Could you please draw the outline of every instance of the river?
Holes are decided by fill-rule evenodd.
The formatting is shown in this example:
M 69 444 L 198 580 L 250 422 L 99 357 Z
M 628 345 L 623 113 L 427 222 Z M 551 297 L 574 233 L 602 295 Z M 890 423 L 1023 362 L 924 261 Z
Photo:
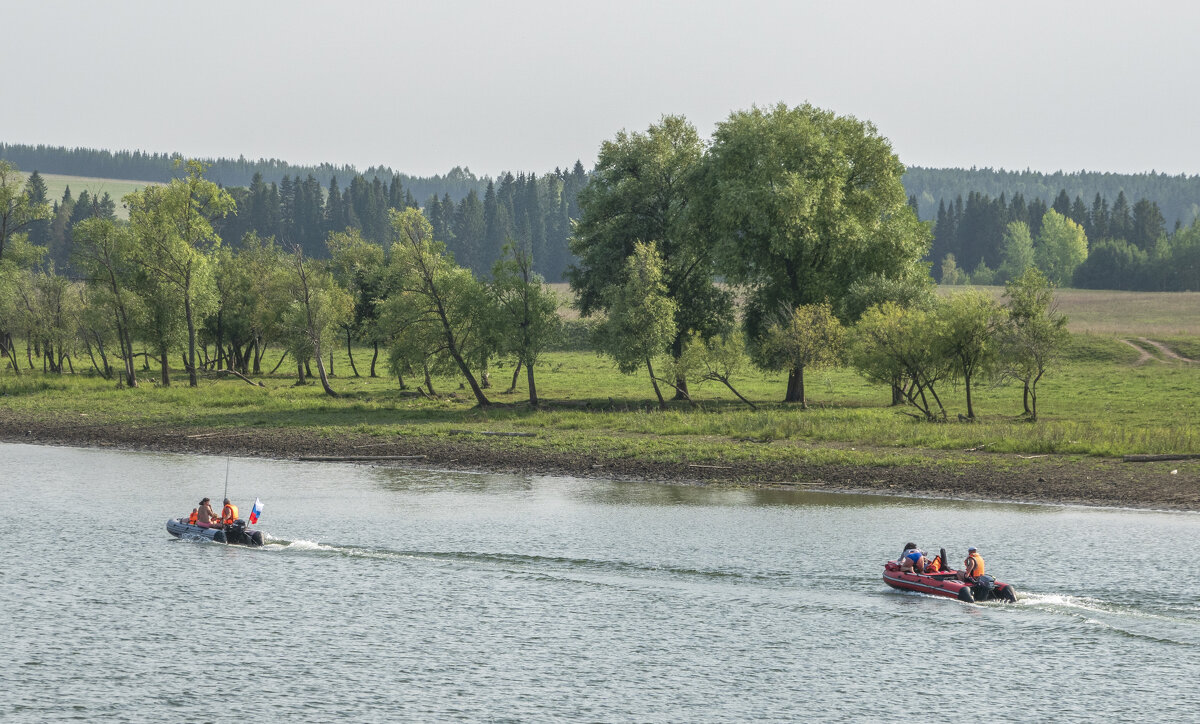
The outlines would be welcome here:
M 167 517 L 186 515 L 203 495 L 221 499 L 226 458 L 0 444 L 0 718 L 15 721 L 396 721 L 856 721 L 996 718 L 1003 721 L 1194 720 L 1200 715 L 1200 516 L 1191 514 L 692 487 L 551 477 L 480 474 L 235 458 L 229 461 L 229 493 L 245 514 L 256 496 L 264 502 L 265 549 L 176 540 L 164 531 Z M 973 605 L 888 589 L 880 580 L 881 564 L 910 539 L 931 550 L 944 545 L 958 562 L 969 544 L 978 546 L 991 573 L 1019 588 L 1019 603 Z

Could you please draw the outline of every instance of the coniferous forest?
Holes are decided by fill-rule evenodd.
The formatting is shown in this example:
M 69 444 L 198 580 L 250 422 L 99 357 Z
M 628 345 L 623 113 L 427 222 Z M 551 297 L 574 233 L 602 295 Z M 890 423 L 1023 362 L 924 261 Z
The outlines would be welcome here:
M 1104 289 L 1168 291 L 1200 289 L 1200 234 L 1194 228 L 1200 212 L 1200 175 L 1076 173 L 910 167 L 903 176 L 904 187 L 918 216 L 932 225 L 933 242 L 926 258 L 934 278 L 943 283 L 1001 284 L 1015 276 L 1027 258 L 1063 286 Z M 297 166 L 277 159 L 207 159 L 206 177 L 229 190 L 237 209 L 219 222 L 217 232 L 235 246 L 251 230 L 318 258 L 327 255 L 325 240 L 329 233 L 358 228 L 366 239 L 387 244 L 389 209 L 421 208 L 457 261 L 477 274 L 487 275 L 508 239 L 529 239 L 537 272 L 552 281 L 560 281 L 573 258 L 568 246 L 572 220 L 579 217 L 577 195 L 588 182 L 589 171 L 577 160 L 570 170 L 510 173 L 481 178 L 457 166 L 445 175 L 417 178 L 380 165 L 361 172 L 348 165 Z M 178 154 L 102 150 L 0 143 L 0 158 L 22 169 L 59 174 L 164 182 L 185 174 Z M 53 204 L 53 216 L 30 227 L 30 241 L 45 247 L 59 270 L 70 271 L 69 238 L 74 225 L 92 216 L 113 217 L 117 201 L 106 196 L 92 199 L 84 189 L 75 197 L 67 190 L 60 199 L 41 199 Z M 1057 214 L 1049 228 L 1043 223 L 1049 210 Z M 37 197 L 41 180 L 35 177 L 31 189 Z

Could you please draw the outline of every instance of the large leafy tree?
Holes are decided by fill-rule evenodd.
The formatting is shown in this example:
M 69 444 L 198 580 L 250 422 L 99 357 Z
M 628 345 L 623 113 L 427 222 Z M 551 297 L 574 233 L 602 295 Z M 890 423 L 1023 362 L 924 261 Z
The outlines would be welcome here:
M 996 334 L 1004 319 L 1003 309 L 989 294 L 973 290 L 952 295 L 938 307 L 941 333 L 936 346 L 951 363 L 954 375 L 964 382 L 968 420 L 975 420 L 972 392 L 972 384 L 996 355 Z
M 480 308 L 486 297 L 479 282 L 465 269 L 456 265 L 442 243 L 435 240 L 430 222 L 417 208 L 400 211 L 391 210 L 390 215 L 396 238 L 391 250 L 387 282 L 388 300 L 385 314 L 394 339 L 400 344 L 416 342 L 424 348 L 422 358 L 434 352 L 447 356 L 466 379 L 479 405 L 485 407 L 491 405 L 467 360 L 475 358 L 481 335 L 479 320 L 488 316 Z
M 196 161 L 188 161 L 186 177 L 174 179 L 166 186 L 148 186 L 124 198 L 130 210 L 130 224 L 139 248 L 137 259 L 150 279 L 150 286 L 154 294 L 172 295 L 182 308 L 187 334 L 187 363 L 190 386 L 197 387 L 196 344 L 198 320 L 202 318 L 205 303 L 215 305 L 216 296 L 211 283 L 210 252 L 220 245 L 221 240 L 214 230 L 213 221 L 234 210 L 233 198 L 215 183 L 204 179 L 204 165 Z
M 794 309 L 781 309 L 768 328 L 762 346 L 763 358 L 776 369 L 798 370 L 799 397 L 802 409 L 807 409 L 804 384 L 804 370 L 836 363 L 840 359 L 845 333 L 843 326 L 828 303 L 803 305 Z
M 699 227 L 700 215 L 693 213 L 695 179 L 705 149 L 693 126 L 680 116 L 666 116 L 642 133 L 622 132 L 602 145 L 595 173 L 578 197 L 581 215 L 569 247 L 579 260 L 566 273 L 583 316 L 609 310 L 613 298 L 608 287 L 623 280 L 626 262 L 639 242 L 653 243 L 661 260 L 661 280 L 667 297 L 677 302 L 674 312 L 675 334 L 667 342 L 676 358 L 682 354 L 685 340 L 694 334 L 709 337 L 726 327 L 732 315 L 732 298 L 728 291 L 715 285 L 708 238 Z M 679 396 L 686 397 L 686 379 L 677 380 Z
M 50 205 L 43 200 L 39 201 L 36 184 L 23 183 L 23 177 L 14 165 L 0 160 L 0 307 L 14 290 L 18 267 L 23 266 L 20 259 L 14 259 L 12 249 L 19 233 L 23 236 L 28 227 L 51 216 Z M 8 354 L 14 370 L 20 372 L 14 357 L 15 346 L 3 318 L 0 318 L 0 354 Z
M 1070 219 L 1050 209 L 1043 217 L 1042 226 L 1035 248 L 1035 258 L 1038 266 L 1053 283 L 1062 286 L 1070 285 L 1075 271 L 1086 260 L 1088 252 L 1088 241 L 1082 227 Z
M 998 281 L 1003 282 L 1018 278 L 1029 268 L 1034 266 L 1034 250 L 1033 241 L 1028 225 L 1022 221 L 1014 221 L 1007 225 L 1001 248 L 1001 264 L 997 271 Z
M 828 301 L 837 310 L 853 283 L 872 276 L 895 279 L 909 277 L 929 246 L 930 230 L 913 215 L 900 180 L 904 170 L 886 138 L 879 135 L 873 124 L 806 105 L 794 108 L 783 105 L 736 112 L 718 126 L 706 162 L 700 207 L 705 211 L 703 225 L 716 243 L 718 266 L 729 281 L 745 286 L 748 292 L 744 325 L 757 362 L 766 363 L 761 346 L 776 310 Z M 800 370 L 794 367 L 789 374 L 787 401 L 801 401 Z
M 953 370 L 950 360 L 938 347 L 938 340 L 943 336 L 942 325 L 936 310 L 919 307 L 902 307 L 893 302 L 885 302 L 866 311 L 855 327 L 849 356 L 852 365 L 867 378 L 899 388 L 907 402 L 918 408 L 924 420 L 945 420 L 947 414 L 936 390 L 938 384 L 951 376 Z
M 668 295 L 664 281 L 663 262 L 653 242 L 636 242 L 632 253 L 626 260 L 620 283 L 610 285 L 607 290 L 609 315 L 598 330 L 602 350 L 615 360 L 621 373 L 630 374 L 645 365 L 661 408 L 666 410 L 666 403 L 662 395 L 653 366 L 653 359 L 665 351 L 669 342 L 677 335 L 675 320 L 678 304 Z
M 92 305 L 105 311 L 113 321 L 121 358 L 124 364 L 123 383 L 131 388 L 137 386 L 133 347 L 133 334 L 141 304 L 134 290 L 137 270 L 134 261 L 134 240 L 128 227 L 105 218 L 92 218 L 84 221 L 73 229 L 73 259 L 77 269 L 83 273 L 91 292 L 89 299 Z
M 1008 299 L 1008 318 L 1000 333 L 999 340 L 1001 359 L 1006 372 L 1023 383 L 1024 413 L 1031 422 L 1037 420 L 1037 384 L 1061 352 L 1069 337 L 1066 327 L 1067 318 L 1057 311 L 1053 294 L 1053 285 L 1038 269 L 1028 269 L 1023 275 L 1007 284 L 1005 294 Z
M 352 343 L 355 338 L 372 341 L 374 348 L 370 374 L 374 378 L 379 338 L 377 331 L 378 307 L 383 291 L 383 276 L 386 264 L 386 253 L 382 246 L 363 239 L 358 229 L 331 233 L 326 242 L 331 258 L 331 269 L 335 278 L 350 294 L 354 301 L 353 317 L 344 324 L 347 354 L 354 376 L 360 375 L 354 361 Z
M 493 265 L 491 290 L 493 296 L 500 351 L 516 358 L 519 367 L 523 365 L 526 371 L 530 406 L 536 408 L 539 404 L 535 380 L 535 367 L 547 345 L 561 332 L 561 320 L 558 315 L 559 301 L 554 291 L 545 285 L 542 277 L 533 271 L 533 256 L 529 249 L 514 242 L 504 246 L 504 256 Z

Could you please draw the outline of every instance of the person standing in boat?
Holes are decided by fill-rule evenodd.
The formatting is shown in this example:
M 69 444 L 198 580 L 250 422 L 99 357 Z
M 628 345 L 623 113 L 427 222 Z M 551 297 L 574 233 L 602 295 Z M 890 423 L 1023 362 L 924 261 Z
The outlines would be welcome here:
M 223 508 L 220 522 L 227 526 L 231 525 L 239 519 L 239 511 L 236 505 L 232 504 L 228 498 L 223 499 Z
M 196 525 L 205 528 L 219 527 L 222 524 L 220 519 L 212 508 L 210 498 L 206 497 L 200 501 L 197 513 Z
M 913 572 L 920 573 L 924 571 L 926 563 L 924 554 L 915 544 L 910 542 L 905 544 L 903 553 L 898 562 L 902 572 Z
M 968 550 L 968 555 L 964 562 L 963 569 L 957 572 L 957 579 L 964 581 L 974 581 L 985 574 L 985 567 L 983 558 L 979 554 L 976 547 L 972 546 Z

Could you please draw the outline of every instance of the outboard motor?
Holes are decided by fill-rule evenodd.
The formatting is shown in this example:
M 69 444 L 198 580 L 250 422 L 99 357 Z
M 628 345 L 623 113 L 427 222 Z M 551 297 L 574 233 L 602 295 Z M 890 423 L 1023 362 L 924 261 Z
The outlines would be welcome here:
M 249 545 L 249 541 L 250 537 L 246 534 L 246 521 L 242 519 L 237 519 L 227 529 L 227 536 L 230 543 L 239 543 L 245 545 Z
M 989 600 L 993 597 L 995 586 L 995 579 L 989 575 L 984 575 L 977 578 L 972 587 L 975 600 L 978 602 L 984 602 Z

